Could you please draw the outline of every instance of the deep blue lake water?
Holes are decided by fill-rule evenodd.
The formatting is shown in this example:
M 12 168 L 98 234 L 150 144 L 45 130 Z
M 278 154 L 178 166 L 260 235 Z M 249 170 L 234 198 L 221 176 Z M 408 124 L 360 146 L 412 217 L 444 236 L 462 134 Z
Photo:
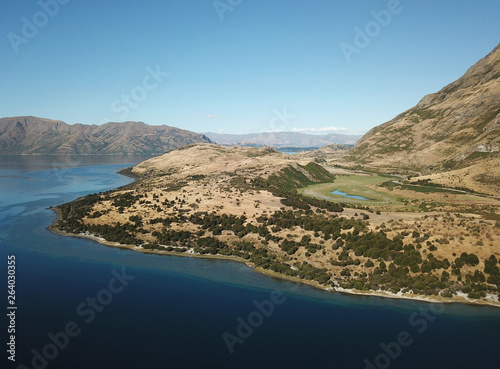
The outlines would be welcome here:
M 143 158 L 116 158 L 0 157 L 0 247 L 3 312 L 2 328 L 3 348 L 8 347 L 7 291 L 7 257 L 14 254 L 16 263 L 16 363 L 7 359 L 10 354 L 2 349 L 1 368 L 114 368 L 135 369 L 158 368 L 360 368 L 493 368 L 499 365 L 500 309 L 462 305 L 437 305 L 420 302 L 333 294 L 257 274 L 243 264 L 223 261 L 149 255 L 103 246 L 89 240 L 58 236 L 45 229 L 56 217 L 47 207 L 69 201 L 82 195 L 106 190 L 129 183 L 130 179 L 116 174 L 117 170 L 137 162 Z

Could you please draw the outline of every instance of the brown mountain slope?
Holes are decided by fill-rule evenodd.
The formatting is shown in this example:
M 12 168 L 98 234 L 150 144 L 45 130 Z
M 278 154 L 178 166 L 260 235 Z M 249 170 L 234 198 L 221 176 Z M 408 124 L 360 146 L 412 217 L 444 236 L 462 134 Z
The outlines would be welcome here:
M 29 116 L 23 117 L 0 118 L 0 154 L 141 154 L 149 154 L 162 153 L 188 144 L 206 142 L 212 142 L 206 137 L 196 133 L 168 126 L 150 126 L 141 122 L 108 123 L 100 126 L 79 124 L 69 125 L 61 121 L 52 120 Z
M 427 174 L 453 169 L 458 170 L 472 165 L 481 166 L 474 171 L 477 178 L 491 166 L 500 164 L 500 43 L 493 51 L 470 68 L 465 75 L 436 93 L 425 96 L 416 106 L 368 132 L 345 157 L 345 161 L 378 168 L 414 171 Z

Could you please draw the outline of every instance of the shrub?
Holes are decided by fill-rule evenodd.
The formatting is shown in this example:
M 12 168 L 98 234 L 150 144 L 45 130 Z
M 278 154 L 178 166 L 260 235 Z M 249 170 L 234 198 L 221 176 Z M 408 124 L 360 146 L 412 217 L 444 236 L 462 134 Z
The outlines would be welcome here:
M 363 265 L 366 267 L 373 267 L 374 265 L 374 263 L 370 260 L 369 260 Z

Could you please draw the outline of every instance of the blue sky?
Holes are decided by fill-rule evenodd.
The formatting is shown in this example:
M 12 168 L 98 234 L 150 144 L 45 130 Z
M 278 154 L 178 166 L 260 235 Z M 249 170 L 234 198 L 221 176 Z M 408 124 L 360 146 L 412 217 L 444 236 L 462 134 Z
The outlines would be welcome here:
M 472 65 L 487 54 L 500 42 L 500 1 L 430 0 L 362 0 L 356 1 L 334 0 L 171 0 L 165 1 L 18 0 L 1 2 L 0 43 L 0 117 L 24 115 L 32 115 L 74 123 L 99 124 L 109 121 L 143 121 L 149 124 L 165 124 L 199 132 L 241 133 L 280 130 L 310 132 L 361 134 L 413 106 L 425 95 L 436 91 L 458 78 Z

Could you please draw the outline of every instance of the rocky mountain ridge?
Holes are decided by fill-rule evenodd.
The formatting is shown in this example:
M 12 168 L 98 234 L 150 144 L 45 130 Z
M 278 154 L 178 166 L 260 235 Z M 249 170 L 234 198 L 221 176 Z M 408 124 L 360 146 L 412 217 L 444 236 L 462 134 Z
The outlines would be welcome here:
M 193 143 L 211 143 L 210 139 L 205 136 L 196 133 L 165 125 L 157 126 L 148 125 L 142 122 L 107 123 L 102 125 L 68 124 L 62 121 L 45 119 L 31 116 L 0 118 L 0 154 L 125 154 L 148 155 L 160 154 Z

